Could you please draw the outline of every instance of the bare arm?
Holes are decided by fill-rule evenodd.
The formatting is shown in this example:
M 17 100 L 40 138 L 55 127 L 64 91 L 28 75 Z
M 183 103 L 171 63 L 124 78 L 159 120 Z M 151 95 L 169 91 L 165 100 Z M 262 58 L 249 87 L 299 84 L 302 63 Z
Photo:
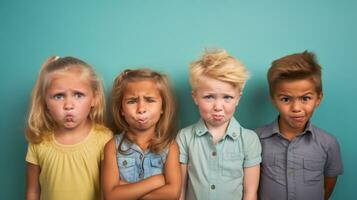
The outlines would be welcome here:
M 327 200 L 329 199 L 332 193 L 334 188 L 337 181 L 337 177 L 324 177 L 324 184 L 325 194 L 325 198 L 323 199 Z
M 179 158 L 179 152 L 178 147 L 175 141 L 173 141 L 170 145 L 170 147 L 168 155 L 164 167 L 165 185 L 149 193 L 142 198 L 143 199 L 178 199 L 180 195 L 181 183 L 181 176 Z
M 39 182 L 40 168 L 38 165 L 30 164 L 32 163 L 27 163 L 27 183 L 26 196 L 26 200 L 39 200 L 40 198 L 40 187 Z
M 259 182 L 260 170 L 260 166 L 259 164 L 251 167 L 244 168 L 243 191 L 243 200 L 256 200 L 257 198 L 257 193 Z
M 155 189 L 164 185 L 165 181 L 164 176 L 160 175 L 153 176 L 147 179 L 134 183 L 126 183 L 125 181 L 121 181 L 119 177 L 119 171 L 116 159 L 115 139 L 113 137 L 106 145 L 104 151 L 104 156 L 102 178 L 102 187 L 105 199 L 109 200 L 113 199 L 117 200 L 122 199 L 137 199 L 143 196 L 149 192 Z
M 187 183 L 187 164 L 181 164 L 181 178 L 182 182 L 181 185 L 181 189 L 180 200 L 185 200 L 186 191 Z

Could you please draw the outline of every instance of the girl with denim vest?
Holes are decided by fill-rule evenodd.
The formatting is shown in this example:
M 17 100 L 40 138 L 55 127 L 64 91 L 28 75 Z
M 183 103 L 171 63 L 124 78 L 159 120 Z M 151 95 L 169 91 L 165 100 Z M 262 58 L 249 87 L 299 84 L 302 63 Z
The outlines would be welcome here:
M 112 91 L 112 111 L 115 127 L 120 133 L 107 143 L 104 152 L 104 158 L 102 180 L 104 196 L 107 199 L 179 199 L 181 181 L 178 146 L 174 140 L 173 128 L 175 113 L 175 105 L 169 82 L 166 76 L 154 71 L 147 69 L 139 69 L 137 70 L 126 70 L 118 76 L 115 80 Z

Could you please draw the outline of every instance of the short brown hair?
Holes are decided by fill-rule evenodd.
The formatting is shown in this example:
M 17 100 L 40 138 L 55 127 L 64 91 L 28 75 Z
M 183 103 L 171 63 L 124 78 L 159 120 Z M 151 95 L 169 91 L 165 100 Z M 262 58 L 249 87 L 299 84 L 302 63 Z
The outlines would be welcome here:
M 270 95 L 273 96 L 275 91 L 276 86 L 280 81 L 289 80 L 293 80 L 310 79 L 313 81 L 317 93 L 320 94 L 322 93 L 321 67 L 317 61 L 314 53 L 306 51 L 305 52 L 288 55 L 273 61 L 271 66 L 267 73 L 268 83 L 269 83 Z

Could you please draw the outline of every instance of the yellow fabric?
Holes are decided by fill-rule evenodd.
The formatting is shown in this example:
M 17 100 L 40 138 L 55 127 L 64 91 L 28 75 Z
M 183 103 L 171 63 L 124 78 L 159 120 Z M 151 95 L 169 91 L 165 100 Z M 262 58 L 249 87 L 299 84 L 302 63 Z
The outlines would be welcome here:
M 106 143 L 112 136 L 111 131 L 105 127 L 100 125 L 94 125 L 88 136 L 82 142 L 72 145 L 66 145 L 60 144 L 54 139 L 54 135 L 50 133 L 49 137 L 39 144 L 29 144 L 26 157 L 26 161 L 39 166 L 41 170 L 39 178 L 39 181 L 41 189 L 41 200 L 96 200 L 101 198 L 100 183 L 100 164 L 103 159 L 103 150 Z

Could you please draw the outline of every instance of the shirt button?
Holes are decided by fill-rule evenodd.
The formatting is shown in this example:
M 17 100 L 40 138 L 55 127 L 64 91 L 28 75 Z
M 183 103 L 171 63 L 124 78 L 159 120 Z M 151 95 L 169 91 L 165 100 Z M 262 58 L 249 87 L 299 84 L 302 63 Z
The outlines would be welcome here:
M 140 172 L 139 177 L 141 179 L 143 179 L 144 175 L 143 172 Z
M 143 155 L 141 153 L 140 158 L 141 159 L 143 159 Z
M 213 153 L 212 151 L 212 156 L 216 156 L 217 153 L 214 151 Z
M 213 185 L 215 184 L 211 185 L 211 189 L 214 190 L 215 190 L 215 185 Z
M 127 165 L 127 161 L 125 159 L 123 162 L 124 167 L 125 166 Z

